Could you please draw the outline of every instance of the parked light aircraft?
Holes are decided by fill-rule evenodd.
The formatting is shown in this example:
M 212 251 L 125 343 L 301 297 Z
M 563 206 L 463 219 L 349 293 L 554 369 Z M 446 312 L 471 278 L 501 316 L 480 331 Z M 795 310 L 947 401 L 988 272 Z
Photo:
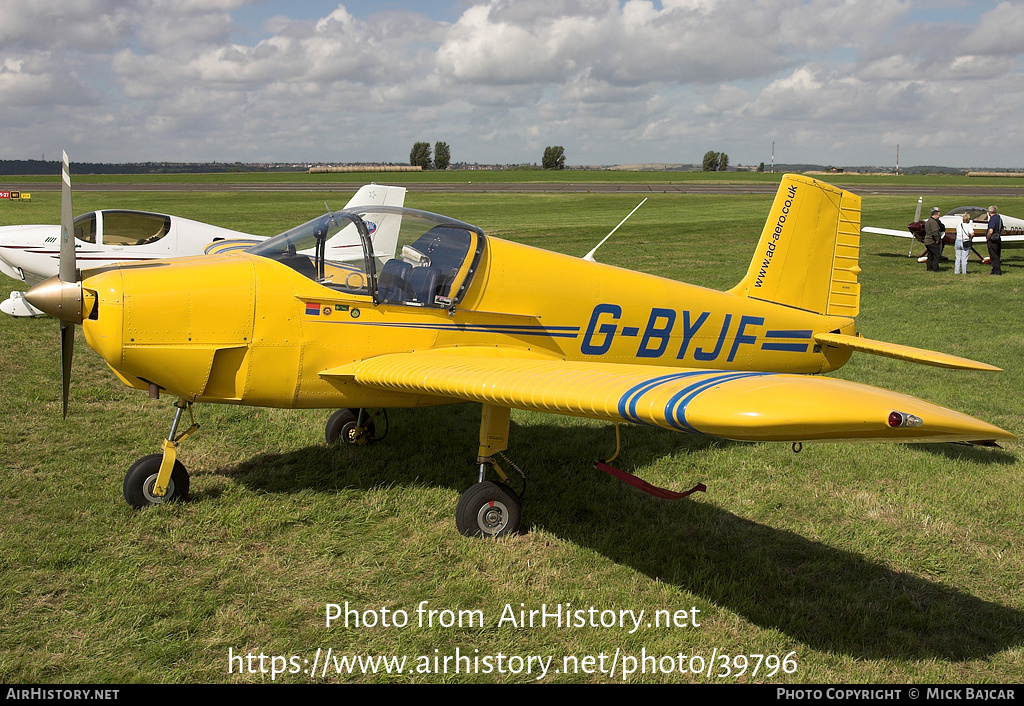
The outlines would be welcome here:
M 248 247 L 264 238 L 172 215 L 131 210 L 100 210 L 83 214 L 74 219 L 77 262 L 82 269 L 107 266 L 116 262 L 141 262 L 160 259 L 210 254 Z M 58 273 L 60 225 L 15 225 L 0 227 L 0 272 L 32 286 Z M 404 205 L 405 188 L 370 184 L 360 188 L 344 208 L 375 204 L 395 206 Z M 332 239 L 327 246 L 333 260 L 363 259 L 362 249 L 358 234 L 354 228 Z M 0 304 L 0 311 L 16 316 L 40 316 L 43 312 L 31 306 L 24 298 L 24 292 L 16 291 Z M 372 234 L 379 257 L 385 260 L 393 256 L 399 227 L 390 225 Z
M 326 438 L 359 445 L 374 438 L 374 409 L 481 402 L 476 483 L 460 496 L 455 524 L 463 534 L 503 535 L 517 530 L 521 519 L 520 495 L 507 484 L 486 479 L 489 473 L 505 476 L 496 459 L 508 446 L 511 408 L 635 423 L 741 441 L 819 442 L 823 441 L 966 442 L 991 445 L 1015 436 L 986 422 L 903 394 L 815 374 L 837 369 L 855 350 L 948 368 L 999 370 L 993 366 L 935 352 L 863 338 L 857 332 L 860 197 L 806 177 L 787 175 L 782 181 L 747 274 L 733 290 L 719 292 L 493 238 L 469 223 L 412 209 L 375 206 L 330 212 L 244 251 L 189 259 L 120 264 L 76 274 L 69 204 L 64 208 L 60 274 L 29 291 L 30 302 L 61 320 L 65 415 L 75 324 L 126 386 L 179 398 L 162 453 L 141 457 L 127 472 L 122 486 L 127 502 L 136 508 L 187 497 L 190 477 L 177 456 L 177 445 L 199 426 L 178 432 L 183 413 L 204 402 L 295 408 L 339 408 L 326 423 Z M 402 215 L 402 254 L 377 267 L 366 225 L 388 215 Z M 353 226 L 359 231 L 365 253 L 361 263 L 331 261 L 323 245 L 336 231 Z M 64 199 L 70 204 L 69 178 L 65 176 Z
M 967 212 L 973 223 L 975 235 L 972 240 L 972 252 L 987 264 L 989 258 L 978 251 L 976 247 L 985 245 L 989 214 L 986 207 L 974 206 L 960 206 L 949 211 L 939 219 L 945 229 L 944 244 L 953 245 L 957 227 L 962 221 L 963 214 Z M 914 220 L 907 225 L 907 230 L 899 230 L 875 227 L 863 227 L 862 232 L 917 240 L 923 242 L 925 231 L 925 222 L 920 219 L 922 202 L 919 198 Z M 1004 230 L 1001 240 L 1002 249 L 1024 247 L 1024 220 L 999 213 Z M 926 253 L 918 257 L 918 262 L 925 262 L 927 258 Z M 912 257 L 912 248 L 908 255 Z

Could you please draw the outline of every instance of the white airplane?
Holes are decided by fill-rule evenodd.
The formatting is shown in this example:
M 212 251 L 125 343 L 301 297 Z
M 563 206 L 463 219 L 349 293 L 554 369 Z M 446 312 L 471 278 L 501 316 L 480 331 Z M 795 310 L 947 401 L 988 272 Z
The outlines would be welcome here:
M 968 213 L 973 223 L 975 235 L 972 241 L 972 251 L 986 264 L 989 260 L 987 255 L 983 255 L 974 247 L 985 244 L 989 217 L 987 207 L 973 206 L 960 206 L 949 211 L 939 219 L 945 229 L 944 244 L 953 245 L 957 226 L 961 222 L 964 213 Z M 863 227 L 861 232 L 913 239 L 923 242 L 925 231 L 924 221 L 920 219 L 923 200 L 919 198 L 914 222 L 908 224 L 906 231 L 874 227 Z M 1003 225 L 1003 233 L 1001 239 L 1002 249 L 1024 247 L 1024 220 L 999 213 Z M 927 254 L 918 257 L 918 262 L 926 262 Z M 912 256 L 912 244 L 908 257 Z
M 81 269 L 91 269 L 118 263 L 201 255 L 243 249 L 267 239 L 172 215 L 130 210 L 109 209 L 85 213 L 74 219 L 76 253 Z M 58 273 L 60 225 L 14 225 L 0 227 L 0 272 L 25 283 L 30 287 Z M 346 205 L 345 209 L 370 205 L 403 206 L 406 188 L 371 184 L 361 187 Z M 374 245 L 374 256 L 383 262 L 394 256 L 400 229 L 400 216 L 378 224 L 371 233 Z M 336 235 L 325 245 L 335 261 L 363 260 L 363 253 L 358 234 L 352 227 Z M 0 306 L 0 311 L 15 316 L 40 316 L 46 314 L 26 302 L 23 291 L 14 291 Z

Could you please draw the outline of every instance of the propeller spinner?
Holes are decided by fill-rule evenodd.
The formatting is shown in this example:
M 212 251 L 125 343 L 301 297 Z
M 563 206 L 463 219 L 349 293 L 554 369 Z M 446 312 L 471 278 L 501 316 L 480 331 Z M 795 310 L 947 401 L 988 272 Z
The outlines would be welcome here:
M 74 324 L 80 324 L 83 319 L 83 292 L 76 260 L 69 162 L 65 151 L 62 160 L 61 234 L 58 275 L 40 283 L 27 292 L 25 298 L 34 306 L 61 321 L 61 340 L 63 407 L 63 414 L 66 419 L 69 395 L 69 389 L 74 343 Z

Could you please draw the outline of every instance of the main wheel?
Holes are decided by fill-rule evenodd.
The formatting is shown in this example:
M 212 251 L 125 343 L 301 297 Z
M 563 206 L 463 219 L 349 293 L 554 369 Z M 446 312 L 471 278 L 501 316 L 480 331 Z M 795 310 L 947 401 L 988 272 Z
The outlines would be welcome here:
M 473 485 L 461 495 L 456 510 L 456 525 L 459 532 L 467 536 L 500 536 L 516 533 L 519 529 L 521 521 L 521 501 L 515 492 L 504 483 L 485 481 Z
M 375 433 L 375 428 L 372 420 L 365 422 L 361 429 L 357 423 L 359 409 L 340 409 L 332 414 L 325 426 L 325 438 L 328 444 L 333 444 L 339 439 L 350 445 L 363 445 L 373 440 Z
M 151 505 L 178 501 L 187 498 L 189 490 L 189 474 L 181 462 L 175 460 L 165 495 L 161 498 L 153 493 L 163 456 L 162 454 L 150 454 L 139 459 L 131 467 L 124 478 L 123 493 L 128 504 L 137 509 L 141 509 Z

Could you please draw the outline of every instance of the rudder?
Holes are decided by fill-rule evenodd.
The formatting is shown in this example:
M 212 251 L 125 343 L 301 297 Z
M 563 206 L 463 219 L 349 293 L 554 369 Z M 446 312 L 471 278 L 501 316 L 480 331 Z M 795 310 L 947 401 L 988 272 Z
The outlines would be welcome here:
M 826 315 L 855 317 L 859 310 L 859 236 L 861 200 L 859 196 L 811 178 L 787 174 L 783 178 L 746 276 L 731 292 L 737 295 L 776 303 Z

